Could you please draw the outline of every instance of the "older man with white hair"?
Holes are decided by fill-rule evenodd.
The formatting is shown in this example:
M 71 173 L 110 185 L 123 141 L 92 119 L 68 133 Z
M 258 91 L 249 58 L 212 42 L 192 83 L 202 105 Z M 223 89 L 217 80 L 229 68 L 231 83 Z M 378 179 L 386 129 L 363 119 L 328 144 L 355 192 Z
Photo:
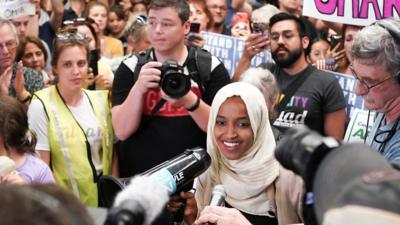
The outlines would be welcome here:
M 370 26 L 363 28 L 355 37 L 351 50 L 353 61 L 349 68 L 357 80 L 355 90 L 356 94 L 363 97 L 366 108 L 377 112 L 373 127 L 367 139 L 367 144 L 381 153 L 384 157 L 390 161 L 400 161 L 400 82 L 400 19 L 386 19 L 377 22 Z
M 44 85 L 42 76 L 35 71 L 29 68 L 23 67 L 21 62 L 20 64 L 15 62 L 16 51 L 19 41 L 16 28 L 11 21 L 0 19 L 0 95 L 8 95 L 16 97 L 20 102 L 24 103 L 28 103 L 33 93 L 38 90 L 42 89 Z

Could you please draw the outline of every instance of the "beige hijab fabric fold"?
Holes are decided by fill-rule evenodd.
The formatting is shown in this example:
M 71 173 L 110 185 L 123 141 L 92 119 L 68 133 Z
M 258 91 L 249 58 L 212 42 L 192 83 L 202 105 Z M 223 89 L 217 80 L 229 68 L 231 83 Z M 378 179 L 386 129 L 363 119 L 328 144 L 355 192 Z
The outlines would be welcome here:
M 274 156 L 275 142 L 268 117 L 268 110 L 263 95 L 257 88 L 250 84 L 243 82 L 236 82 L 223 87 L 217 94 L 214 99 L 211 108 L 208 126 L 207 145 L 207 150 L 213 160 L 211 166 L 206 173 L 201 175 L 196 183 L 198 186 L 196 196 L 200 209 L 207 205 L 211 195 L 212 189 L 215 185 L 219 184 L 223 185 L 227 194 L 226 201 L 232 206 L 244 212 L 255 215 L 270 216 L 270 212 L 275 212 L 275 207 L 274 200 L 270 198 L 271 194 L 267 195 L 267 189 L 271 190 L 271 186 L 279 174 L 279 165 Z M 253 144 L 244 156 L 237 160 L 228 160 L 219 151 L 215 141 L 214 132 L 215 121 L 220 107 L 227 99 L 234 96 L 240 96 L 246 106 L 254 136 Z

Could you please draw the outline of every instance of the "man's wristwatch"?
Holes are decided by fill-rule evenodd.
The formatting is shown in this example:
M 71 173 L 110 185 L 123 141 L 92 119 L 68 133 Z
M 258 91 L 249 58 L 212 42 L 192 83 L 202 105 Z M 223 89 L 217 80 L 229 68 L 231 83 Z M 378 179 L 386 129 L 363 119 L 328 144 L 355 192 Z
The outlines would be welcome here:
M 193 106 L 189 107 L 191 108 L 186 108 L 187 111 L 192 112 L 198 109 L 200 105 L 200 97 L 197 96 L 197 99 Z

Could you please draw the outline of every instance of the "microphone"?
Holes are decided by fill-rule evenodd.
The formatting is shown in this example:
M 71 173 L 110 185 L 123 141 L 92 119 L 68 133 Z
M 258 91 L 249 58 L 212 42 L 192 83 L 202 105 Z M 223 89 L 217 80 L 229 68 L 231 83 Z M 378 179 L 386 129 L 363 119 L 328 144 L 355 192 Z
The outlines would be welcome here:
M 223 185 L 219 184 L 214 187 L 212 193 L 212 197 L 209 204 L 211 206 L 222 206 L 224 203 L 226 195 L 226 193 L 224 189 Z
M 105 225 L 132 225 L 151 224 L 160 213 L 169 199 L 169 192 L 168 188 L 153 177 L 149 176 L 138 175 L 132 178 L 128 186 L 116 196 L 114 206 L 108 213 Z
M 192 149 L 187 149 L 181 154 L 172 159 L 165 162 L 143 173 L 143 175 L 148 175 L 154 178 L 162 183 L 167 187 L 169 191 L 169 195 L 176 194 L 185 189 L 186 185 L 192 182 L 195 178 L 201 174 L 209 167 L 211 163 L 211 159 L 205 149 L 199 147 Z
M 212 196 L 210 201 L 209 206 L 223 206 L 225 201 L 226 193 L 224 188 L 223 185 L 219 184 L 219 185 L 214 186 L 212 193 Z M 211 223 L 207 223 L 204 225 L 212 225 Z
M 211 163 L 211 159 L 205 149 L 202 148 L 186 149 L 183 153 L 141 174 L 142 177 L 147 177 L 156 182 L 161 187 L 166 188 L 166 195 L 170 196 L 185 190 L 190 186 L 192 181 L 209 167 Z M 132 178 L 117 179 L 112 176 L 102 176 L 99 180 L 99 190 L 102 201 L 106 206 L 110 206 L 114 199 L 117 193 L 121 191 L 121 196 L 126 196 L 125 199 L 131 199 L 130 204 L 126 203 L 122 209 L 123 211 L 127 211 L 127 208 L 130 208 L 130 214 L 134 214 L 138 211 L 156 211 L 151 207 L 149 208 L 143 207 L 142 201 L 154 202 L 162 202 L 162 206 L 161 208 L 163 208 L 166 202 L 160 201 L 161 197 L 157 196 L 155 193 L 151 193 L 150 198 L 143 198 L 133 197 L 136 195 L 140 196 L 151 189 L 145 185 L 142 185 L 137 188 L 130 188 L 132 181 L 136 183 L 132 186 L 138 186 L 135 178 L 131 179 Z M 119 219 L 127 218 L 127 220 L 136 219 L 135 223 L 128 223 L 126 222 L 120 224 L 132 224 L 138 225 L 150 220 L 146 214 L 142 214 L 141 216 L 132 217 L 132 215 L 126 216 L 118 216 Z M 122 210 L 119 206 L 120 200 L 115 199 L 114 208 L 111 209 L 111 213 L 115 215 L 115 211 Z M 121 223 L 109 223 L 106 225 L 117 224 Z M 161 212 L 158 210 L 156 216 Z

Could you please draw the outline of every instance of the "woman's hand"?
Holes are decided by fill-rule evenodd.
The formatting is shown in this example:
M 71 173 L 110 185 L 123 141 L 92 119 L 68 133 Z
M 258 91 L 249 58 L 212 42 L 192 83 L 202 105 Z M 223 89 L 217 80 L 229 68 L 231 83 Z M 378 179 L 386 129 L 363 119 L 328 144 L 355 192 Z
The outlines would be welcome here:
M 193 223 L 196 225 L 200 225 L 208 223 L 211 223 L 217 225 L 251 225 L 251 223 L 236 209 L 232 208 L 228 208 L 217 206 L 207 206 L 201 213 L 199 218 Z
M 2 75 L 1 73 L 0 80 L 0 96 L 8 96 L 9 94 L 9 89 L 11 81 L 12 73 L 12 67 L 7 67 L 4 71 Z
M 100 74 L 96 76 L 95 76 L 94 80 L 96 85 L 96 89 L 101 90 L 110 90 L 112 86 L 112 81 L 113 83 L 112 77 L 106 75 Z
M 17 173 L 10 173 L 10 174 L 2 176 L 0 176 L 0 184 L 5 184 L 20 185 L 24 185 L 28 183 L 20 177 Z
M 341 60 L 341 59 L 345 57 L 345 50 L 343 49 L 339 50 L 341 43 L 339 43 L 332 49 L 328 49 L 328 50 L 325 57 L 326 59 L 331 58 L 332 58 L 337 62 Z
M 16 93 L 17 99 L 21 101 L 25 100 L 26 98 L 30 96 L 30 93 L 25 89 L 25 85 L 23 73 L 23 65 L 21 60 L 20 62 L 18 62 L 17 70 L 15 78 L 13 85 Z

